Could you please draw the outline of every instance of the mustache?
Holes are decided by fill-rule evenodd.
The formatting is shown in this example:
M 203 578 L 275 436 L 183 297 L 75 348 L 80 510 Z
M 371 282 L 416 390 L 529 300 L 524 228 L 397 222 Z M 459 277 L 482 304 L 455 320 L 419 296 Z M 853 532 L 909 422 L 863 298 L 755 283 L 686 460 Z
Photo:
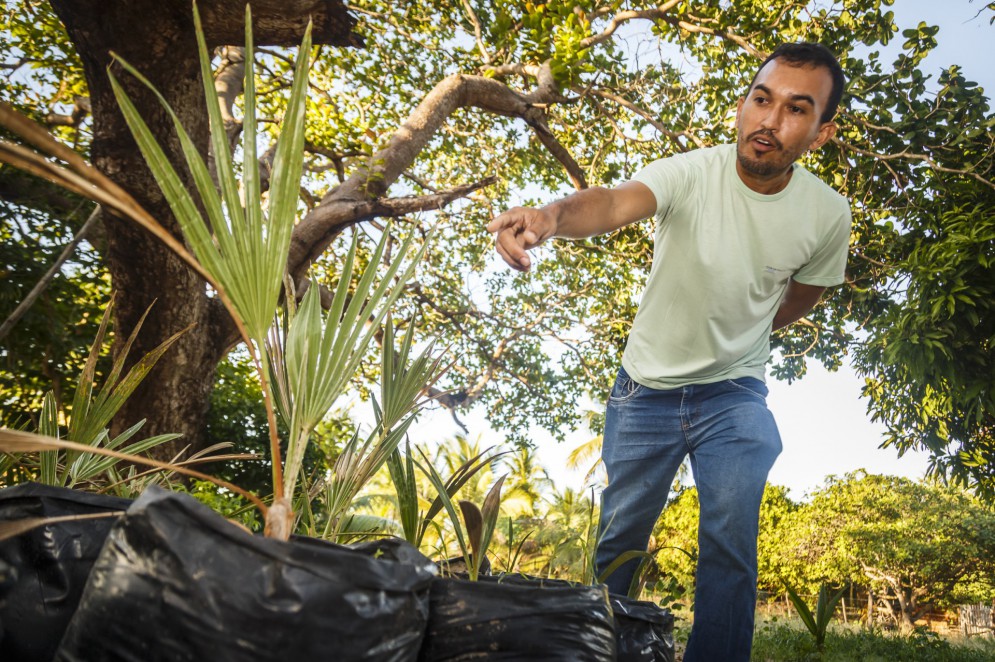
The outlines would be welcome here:
M 768 129 L 761 129 L 748 135 L 747 142 L 748 142 L 759 136 L 763 136 L 778 149 L 782 148 L 782 144 L 780 142 L 773 134 L 773 132 Z

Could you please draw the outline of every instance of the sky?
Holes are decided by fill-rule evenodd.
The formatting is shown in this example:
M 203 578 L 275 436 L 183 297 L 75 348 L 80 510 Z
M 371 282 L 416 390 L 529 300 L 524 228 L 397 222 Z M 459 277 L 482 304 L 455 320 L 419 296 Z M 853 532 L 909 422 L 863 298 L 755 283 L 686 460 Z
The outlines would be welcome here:
M 847 366 L 831 373 L 813 360 L 805 377 L 790 384 L 768 377 L 768 405 L 777 420 L 784 448 L 769 476 L 769 482 L 789 488 L 790 497 L 799 501 L 824 485 L 828 475 L 840 476 L 861 469 L 873 473 L 900 476 L 916 479 L 922 478 L 928 465 L 926 453 L 910 451 L 900 458 L 895 448 L 881 448 L 885 426 L 869 420 L 866 401 L 861 398 L 862 380 Z M 995 74 L 990 66 L 995 60 L 995 26 L 989 25 L 990 11 L 977 15 L 984 7 L 982 0 L 897 0 L 892 7 L 900 30 L 915 27 L 921 21 L 940 26 L 938 46 L 924 63 L 924 71 L 936 78 L 941 68 L 954 64 L 960 65 L 966 78 L 982 85 L 991 98 L 995 89 Z M 584 472 L 567 469 L 567 457 L 572 450 L 593 436 L 589 431 L 578 431 L 562 443 L 556 443 L 543 431 L 535 430 L 531 436 L 536 441 L 539 459 L 558 488 L 584 489 Z M 456 435 L 460 430 L 446 413 L 439 412 L 423 419 L 412 431 L 415 440 Z M 468 426 L 471 440 L 480 436 L 481 445 L 502 444 L 502 435 L 491 430 L 479 412 L 461 418 Z M 883 53 L 893 57 L 904 41 L 899 33 Z

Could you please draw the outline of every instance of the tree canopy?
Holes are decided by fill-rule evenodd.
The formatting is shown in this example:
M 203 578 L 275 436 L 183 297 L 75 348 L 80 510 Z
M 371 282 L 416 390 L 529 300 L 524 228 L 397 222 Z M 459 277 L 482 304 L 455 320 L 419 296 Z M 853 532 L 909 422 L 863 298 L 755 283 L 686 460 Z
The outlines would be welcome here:
M 835 368 L 850 355 L 867 382 L 870 412 L 886 424 L 895 449 L 928 448 L 937 470 L 995 497 L 995 380 L 992 248 L 995 240 L 992 115 L 986 95 L 953 63 L 940 70 L 924 70 L 923 59 L 943 36 L 927 24 L 898 27 L 887 0 L 688 3 L 594 2 L 384 2 L 364 0 L 352 4 L 322 3 L 311 70 L 305 172 L 288 273 L 300 280 L 311 270 L 333 284 L 349 232 L 378 234 L 387 218 L 439 232 L 396 317 L 402 321 L 422 310 L 420 337 L 443 337 L 455 361 L 438 401 L 456 412 L 475 405 L 514 440 L 527 441 L 528 426 L 538 424 L 560 438 L 578 423 L 585 395 L 600 401 L 619 357 L 649 264 L 651 232 L 646 222 L 595 240 L 553 243 L 527 278 L 497 268 L 485 221 L 512 203 L 543 203 L 579 187 L 619 184 L 653 158 L 732 140 L 732 113 L 762 57 L 782 41 L 819 40 L 837 53 L 849 78 L 835 139 L 803 164 L 851 199 L 854 218 L 847 282 L 803 321 L 776 335 L 775 376 L 800 378 L 810 358 Z M 110 98 L 106 70 L 109 49 L 118 52 L 159 87 L 207 154 L 206 114 L 199 92 L 190 7 L 185 0 L 126 3 L 109 10 L 105 3 L 25 0 L 6 5 L 0 30 L 5 48 L 0 98 L 46 126 L 133 195 L 169 228 L 177 228 Z M 202 443 L 214 369 L 236 340 L 232 324 L 201 280 L 154 240 L 107 213 L 76 264 L 101 264 L 117 295 L 116 324 L 124 335 L 156 299 L 134 352 L 139 355 L 179 329 L 195 322 L 114 423 L 120 429 L 146 417 L 148 433 L 181 431 L 196 446 Z M 296 53 L 285 48 L 299 40 L 311 3 L 254 2 L 261 119 L 267 140 L 259 168 L 267 175 Z M 2 234 L 6 256 L 21 236 L 38 236 L 48 254 L 79 226 L 92 208 L 2 166 L 0 180 L 5 225 L 23 229 Z M 203 21 L 216 52 L 215 85 L 230 136 L 240 132 L 241 6 L 227 0 L 213 4 Z M 20 370 L 12 357 L 46 361 L 27 319 L 2 340 L 5 384 Z M 168 122 L 149 94 L 135 84 L 129 91 L 163 144 L 177 145 Z M 26 412 L 38 386 L 24 381 L 6 406 Z M 23 293 L 36 277 L 8 258 L 3 266 Z M 100 303 L 79 289 L 64 296 L 83 307 Z M 61 361 L 78 349 L 60 339 Z M 82 272 L 70 267 L 62 277 L 79 284 Z

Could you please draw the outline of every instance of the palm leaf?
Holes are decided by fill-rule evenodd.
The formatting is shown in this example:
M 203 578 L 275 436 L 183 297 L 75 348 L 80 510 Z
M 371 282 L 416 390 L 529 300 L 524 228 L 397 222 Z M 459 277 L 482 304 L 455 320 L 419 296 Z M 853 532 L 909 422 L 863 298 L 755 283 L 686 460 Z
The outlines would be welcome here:
M 216 190 L 210 171 L 173 110 L 149 81 L 114 53 L 114 61 L 154 93 L 171 120 L 206 216 L 202 216 L 195 201 L 113 73 L 108 70 L 112 88 L 127 123 L 186 238 L 236 324 L 254 360 L 263 391 L 269 424 L 274 488 L 280 506 L 272 512 L 288 514 L 280 523 L 267 521 L 267 531 L 281 537 L 290 533 L 286 523 L 292 518 L 289 505 L 292 489 L 286 489 L 266 366 L 257 355 L 264 347 L 283 282 L 297 207 L 298 188 L 303 164 L 304 122 L 307 91 L 308 54 L 311 47 L 311 24 L 306 27 L 275 159 L 268 214 L 262 213 L 256 157 L 255 89 L 252 63 L 254 59 L 251 11 L 246 6 L 246 115 L 244 145 L 247 205 L 242 207 L 218 102 L 211 84 L 213 76 L 199 13 L 194 4 L 194 20 L 203 84 L 220 191 Z M 295 465 L 287 469 L 295 478 L 304 454 L 293 453 Z
M 483 558 L 487 551 L 498 519 L 500 508 L 502 486 L 507 476 L 505 475 L 499 478 L 491 488 L 485 498 L 481 510 L 483 529 L 482 527 L 480 546 L 480 559 L 475 558 L 474 562 L 479 572 L 479 568 L 483 562 Z
M 460 520 L 458 516 L 446 483 L 442 478 L 438 471 L 419 448 L 424 464 L 414 461 L 415 466 L 427 477 L 437 493 L 437 498 L 441 508 L 444 508 L 453 524 L 454 530 L 461 553 L 465 560 L 469 558 L 468 542 L 460 524 Z M 423 521 L 431 524 L 431 518 Z
M 389 455 L 386 462 L 396 496 L 398 513 L 405 540 L 416 547 L 420 546 L 421 541 L 419 537 L 419 503 L 416 478 L 414 472 L 414 466 L 410 451 L 410 446 L 406 446 L 404 455 L 396 447 Z
M 785 582 L 785 587 L 789 597 L 800 619 L 809 631 L 814 637 L 818 637 L 818 626 L 810 608 L 792 586 Z
M 93 373 L 108 314 L 106 312 L 86 365 L 76 393 L 69 427 L 68 438 L 83 443 L 90 443 L 110 421 L 167 350 L 185 333 L 192 328 L 192 324 L 172 335 L 144 356 L 121 378 L 127 356 L 151 307 L 143 314 L 120 350 L 109 374 L 96 396 L 91 398 L 93 386 Z
M 39 432 L 44 435 L 59 438 L 58 406 L 53 392 L 49 391 L 44 395 L 39 424 Z M 58 481 L 58 465 L 59 455 L 57 451 L 40 452 L 39 481 L 44 484 L 51 485 L 61 484 Z

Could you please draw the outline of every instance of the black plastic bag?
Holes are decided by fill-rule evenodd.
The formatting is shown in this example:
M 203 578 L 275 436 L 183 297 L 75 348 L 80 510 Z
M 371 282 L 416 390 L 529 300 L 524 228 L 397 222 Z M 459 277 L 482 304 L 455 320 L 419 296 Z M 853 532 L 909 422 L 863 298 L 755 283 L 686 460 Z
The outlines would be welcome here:
M 393 539 L 347 547 L 302 537 L 283 542 L 248 534 L 188 496 L 152 488 L 141 496 L 114 527 L 93 569 L 82 600 L 57 653 L 58 660 L 212 660 L 368 660 L 385 661 L 416 660 L 428 616 L 428 590 L 436 567 L 407 543 Z
M 465 660 L 488 660 L 596 662 L 615 660 L 615 640 L 606 588 L 561 583 L 551 584 L 511 575 L 482 576 L 477 582 L 456 578 L 438 578 L 432 583 L 429 625 L 420 659 L 424 662 L 455 662 Z
M 675 645 L 673 633 L 674 617 L 670 611 L 651 602 L 635 600 L 621 595 L 610 594 L 610 598 L 614 620 L 618 658 L 619 662 L 675 662 Z
M 91 569 L 117 516 L 100 518 L 49 523 L 0 542 L 0 660 L 47 661 L 52 659 L 62 635 L 77 607 Z M 0 490 L 0 521 L 124 512 L 132 502 L 126 499 L 34 483 L 26 483 Z
M 651 602 L 633 599 L 610 592 L 609 600 L 612 611 L 617 657 L 620 662 L 675 662 L 675 646 L 673 633 L 674 617 L 670 611 Z M 493 577 L 493 581 L 523 585 L 536 585 L 548 587 L 574 587 L 580 584 L 558 579 L 543 578 L 516 573 L 504 573 Z

